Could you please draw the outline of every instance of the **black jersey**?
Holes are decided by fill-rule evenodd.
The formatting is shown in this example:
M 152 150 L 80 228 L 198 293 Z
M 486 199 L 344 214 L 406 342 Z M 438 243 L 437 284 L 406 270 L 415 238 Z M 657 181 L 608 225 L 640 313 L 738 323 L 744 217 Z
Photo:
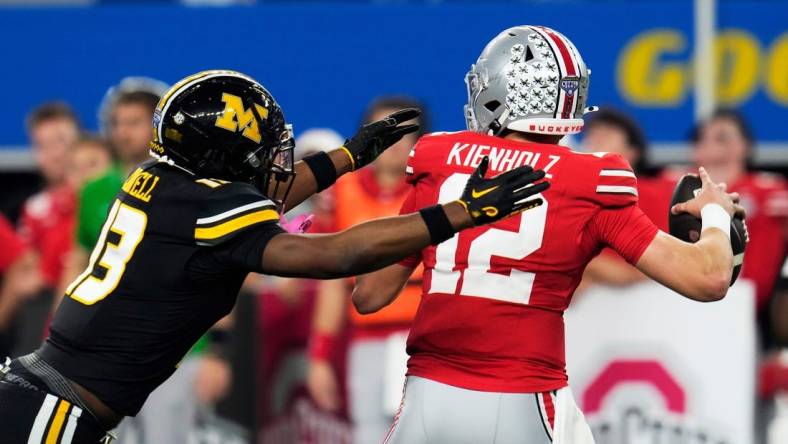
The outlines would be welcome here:
M 243 281 L 249 271 L 261 271 L 262 252 L 270 238 L 284 231 L 278 226 L 278 214 L 273 203 L 248 184 L 196 178 L 163 162 L 152 161 L 143 164 L 127 179 L 110 210 L 87 270 L 70 285 L 53 321 L 49 338 L 39 351 L 41 357 L 68 378 L 88 389 L 117 413 L 132 417 L 137 413 L 150 393 L 170 376 L 193 344 L 216 322 L 231 311 Z

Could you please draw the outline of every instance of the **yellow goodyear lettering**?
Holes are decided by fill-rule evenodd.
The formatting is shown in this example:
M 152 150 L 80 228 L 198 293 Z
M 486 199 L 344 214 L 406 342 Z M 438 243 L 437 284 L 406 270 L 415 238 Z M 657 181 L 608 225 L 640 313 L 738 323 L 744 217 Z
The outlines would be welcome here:
M 772 100 L 782 105 L 788 105 L 788 31 L 778 37 L 774 42 L 770 50 L 764 74 L 765 91 Z
M 758 40 L 748 32 L 736 29 L 722 31 L 715 41 L 714 47 L 716 68 L 716 98 L 721 104 L 728 105 L 738 104 L 748 99 L 756 91 L 758 84 L 758 76 L 760 68 L 760 46 Z
M 631 102 L 641 105 L 659 107 L 668 107 L 677 105 L 684 100 L 687 90 L 687 76 L 686 67 L 679 62 L 665 62 L 661 61 L 662 56 L 680 54 L 686 49 L 687 43 L 685 38 L 678 30 L 668 29 L 657 29 L 639 34 L 624 48 L 618 60 L 617 73 L 617 84 L 622 95 Z
M 234 132 L 242 130 L 242 135 L 257 143 L 261 142 L 261 135 L 259 129 L 259 123 L 256 118 L 252 109 L 246 109 L 241 98 L 235 95 L 223 93 L 222 100 L 225 104 L 225 108 L 222 114 L 216 120 L 216 126 Z M 255 102 L 254 106 L 261 119 L 267 118 L 268 114 L 268 110 Z

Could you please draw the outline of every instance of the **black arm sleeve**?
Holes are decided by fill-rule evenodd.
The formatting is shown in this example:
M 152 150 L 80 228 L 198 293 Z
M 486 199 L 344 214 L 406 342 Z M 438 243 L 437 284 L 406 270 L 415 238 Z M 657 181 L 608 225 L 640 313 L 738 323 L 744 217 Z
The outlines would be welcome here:
M 262 255 L 269 241 L 275 236 L 286 232 L 278 224 L 272 222 L 255 225 L 237 233 L 230 239 L 216 246 L 203 248 L 196 254 L 188 264 L 189 270 L 196 278 L 208 278 L 234 271 L 243 272 L 262 272 Z

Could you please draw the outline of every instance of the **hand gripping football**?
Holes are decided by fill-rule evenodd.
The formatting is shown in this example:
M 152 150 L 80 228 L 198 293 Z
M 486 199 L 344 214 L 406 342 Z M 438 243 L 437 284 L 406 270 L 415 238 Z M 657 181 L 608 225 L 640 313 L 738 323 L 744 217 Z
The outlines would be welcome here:
M 683 213 L 675 215 L 669 210 L 669 230 L 670 234 L 686 242 L 694 243 L 700 239 L 702 220 L 687 213 Z M 731 286 L 735 282 L 740 272 L 744 257 L 745 248 L 749 237 L 742 217 L 736 216 L 731 219 L 730 237 L 734 260 L 734 266 L 731 281 Z M 679 181 L 675 188 L 669 208 L 672 208 L 675 204 L 685 202 L 693 198 L 702 186 L 701 179 L 695 174 L 686 174 Z

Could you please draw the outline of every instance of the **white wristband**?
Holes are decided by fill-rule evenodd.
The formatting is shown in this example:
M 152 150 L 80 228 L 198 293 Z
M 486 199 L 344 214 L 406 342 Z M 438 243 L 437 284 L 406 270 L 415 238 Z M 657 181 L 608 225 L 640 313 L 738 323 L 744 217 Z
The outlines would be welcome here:
M 724 232 L 730 239 L 730 232 L 731 216 L 724 209 L 721 205 L 714 203 L 710 203 L 703 206 L 701 213 L 702 224 L 701 233 L 708 228 L 718 228 Z

